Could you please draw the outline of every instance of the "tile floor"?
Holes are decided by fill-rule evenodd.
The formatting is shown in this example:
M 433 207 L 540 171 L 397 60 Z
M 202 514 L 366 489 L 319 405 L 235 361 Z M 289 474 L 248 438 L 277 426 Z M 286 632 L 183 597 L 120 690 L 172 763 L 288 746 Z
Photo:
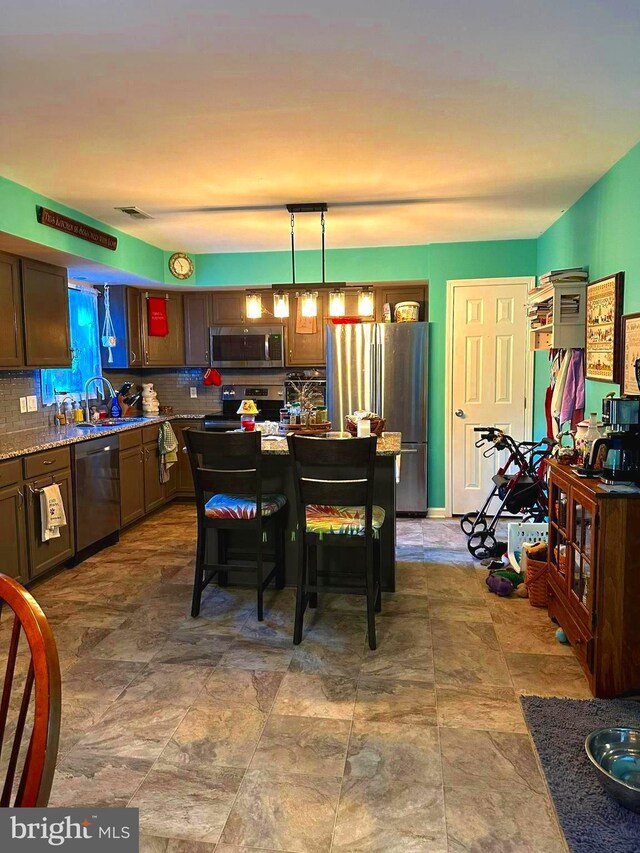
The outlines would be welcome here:
M 303 644 L 292 647 L 293 591 L 270 592 L 265 623 L 256 623 L 253 592 L 209 587 L 199 620 L 189 618 L 194 542 L 194 510 L 190 505 L 173 505 L 123 535 L 119 544 L 39 585 L 34 592 L 53 624 L 63 667 L 64 702 L 61 751 L 50 805 L 131 805 L 140 808 L 143 853 L 235 853 L 254 850 L 311 853 L 364 851 L 450 853 L 493 851 L 552 853 L 564 850 L 516 696 L 521 692 L 586 697 L 590 692 L 571 651 L 555 642 L 553 624 L 525 600 L 500 600 L 486 591 L 483 572 L 474 567 L 455 521 L 399 521 L 397 593 L 384 595 L 376 653 L 367 648 L 362 599 L 327 595 L 307 620 Z

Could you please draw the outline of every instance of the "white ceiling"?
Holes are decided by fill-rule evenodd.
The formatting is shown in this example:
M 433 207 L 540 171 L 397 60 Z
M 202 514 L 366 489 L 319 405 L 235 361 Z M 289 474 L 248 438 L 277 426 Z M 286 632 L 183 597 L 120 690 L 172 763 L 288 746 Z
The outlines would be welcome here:
M 640 2 L 634 0 L 330 0 L 316 4 L 291 0 L 181 0 L 64 0 L 4 0 L 0 25 L 0 173 L 161 247 L 196 252 L 288 249 L 290 229 L 286 212 L 177 214 L 166 211 L 195 207 L 410 198 L 429 199 L 427 204 L 328 210 L 327 247 L 411 244 L 444 241 L 537 236 L 640 138 Z M 316 216 L 298 218 L 298 247 L 318 245 Z M 134 223 L 113 207 L 136 203 L 157 218 Z

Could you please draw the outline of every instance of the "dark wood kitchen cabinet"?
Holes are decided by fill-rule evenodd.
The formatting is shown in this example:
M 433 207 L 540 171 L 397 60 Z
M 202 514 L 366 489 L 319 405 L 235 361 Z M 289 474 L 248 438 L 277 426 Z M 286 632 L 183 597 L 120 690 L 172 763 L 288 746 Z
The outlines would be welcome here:
M 21 259 L 22 299 L 24 330 L 25 366 L 37 368 L 44 367 L 70 367 L 71 361 L 67 271 L 63 268 L 28 259 Z
M 287 366 L 319 367 L 326 365 L 325 325 L 328 319 L 328 291 L 319 291 L 318 296 L 318 314 L 316 320 L 316 331 L 309 334 L 304 334 L 297 331 L 297 314 L 299 301 L 292 292 L 290 295 L 290 314 L 285 327 L 286 336 L 285 361 Z
M 211 325 L 217 325 L 260 324 L 264 325 L 281 324 L 281 320 L 273 317 L 273 292 L 269 289 L 262 288 L 232 291 L 212 291 L 211 296 Z M 250 319 L 246 318 L 246 296 L 247 292 L 257 292 L 261 295 L 262 305 L 262 314 L 260 318 Z
M 211 323 L 211 293 L 188 293 L 183 296 L 184 318 L 185 362 L 186 366 L 209 366 L 209 327 Z
M 68 468 L 49 475 L 27 481 L 25 485 L 25 494 L 27 505 L 27 527 L 29 562 L 29 578 L 33 579 L 64 562 L 74 555 L 74 525 L 71 472 Z M 60 528 L 60 537 L 43 542 L 42 537 L 39 489 L 56 482 L 60 488 L 67 524 Z
M 413 301 L 418 302 L 420 306 L 419 321 L 428 321 L 428 287 L 426 281 L 408 281 L 403 283 L 397 282 L 381 282 L 374 285 L 376 305 L 376 319 L 381 322 L 383 318 L 383 305 L 388 302 L 391 307 L 391 315 L 394 319 L 394 308 L 398 302 Z
M 183 301 L 182 294 L 166 291 L 140 291 L 143 339 L 144 347 L 143 366 L 148 367 L 161 367 L 184 366 L 185 362 L 184 338 Z M 148 315 L 148 297 L 160 297 L 165 299 L 169 332 L 166 336 L 153 336 L 149 334 Z
M 135 429 L 130 431 L 124 432 L 120 435 L 119 467 L 120 485 L 120 526 L 124 527 L 145 516 L 144 465 L 144 456 L 142 442 L 142 430 Z
M 22 464 L 19 458 L 0 463 L 0 571 L 24 583 L 28 578 L 28 558 L 26 533 L 25 488 L 22 479 Z
M 24 366 L 22 300 L 19 257 L 0 253 L 0 368 L 12 368 Z
M 172 422 L 172 426 L 176 435 L 178 446 L 178 463 L 170 470 L 176 469 L 177 489 L 177 495 L 186 497 L 195 495 L 191 469 L 188 455 L 186 451 L 184 435 L 184 430 L 189 429 L 198 429 L 201 425 L 201 420 L 197 419 L 189 420 L 183 419 L 181 420 Z
M 116 346 L 111 349 L 113 361 L 108 363 L 108 349 L 100 347 L 103 369 L 117 369 L 138 368 L 143 366 L 144 345 L 142 335 L 141 306 L 140 291 L 134 288 L 126 286 L 112 285 L 109 289 L 110 312 L 116 338 Z M 103 326 L 105 313 L 104 300 L 104 290 L 103 286 L 96 286 L 99 294 L 98 305 L 99 328 Z
M 164 485 L 160 483 L 159 474 L 160 457 L 158 441 L 159 426 L 155 425 L 142 428 L 143 464 L 143 472 L 145 503 L 145 514 L 150 512 L 165 503 L 166 490 Z

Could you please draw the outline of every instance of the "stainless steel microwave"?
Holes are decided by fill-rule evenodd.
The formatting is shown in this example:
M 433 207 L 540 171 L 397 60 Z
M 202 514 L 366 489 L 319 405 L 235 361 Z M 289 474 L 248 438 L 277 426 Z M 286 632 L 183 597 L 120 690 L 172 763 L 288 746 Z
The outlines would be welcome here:
M 210 328 L 210 362 L 212 367 L 261 368 L 276 368 L 284 366 L 284 327 L 280 325 L 267 326 L 261 325 L 237 326 L 218 326 Z

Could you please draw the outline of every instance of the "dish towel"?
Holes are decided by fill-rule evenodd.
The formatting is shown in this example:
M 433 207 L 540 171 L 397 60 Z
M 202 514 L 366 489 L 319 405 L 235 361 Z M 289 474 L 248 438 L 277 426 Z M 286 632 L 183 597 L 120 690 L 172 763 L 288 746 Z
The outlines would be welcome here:
M 177 452 L 178 444 L 176 436 L 169 422 L 163 422 L 159 429 L 158 440 L 160 460 L 159 475 L 160 483 L 166 483 L 169 479 L 169 470 L 172 465 L 176 463 L 178 459 Z
M 40 492 L 41 536 L 43 543 L 60 536 L 60 528 L 67 524 L 63 501 L 59 485 L 55 484 L 44 487 Z

